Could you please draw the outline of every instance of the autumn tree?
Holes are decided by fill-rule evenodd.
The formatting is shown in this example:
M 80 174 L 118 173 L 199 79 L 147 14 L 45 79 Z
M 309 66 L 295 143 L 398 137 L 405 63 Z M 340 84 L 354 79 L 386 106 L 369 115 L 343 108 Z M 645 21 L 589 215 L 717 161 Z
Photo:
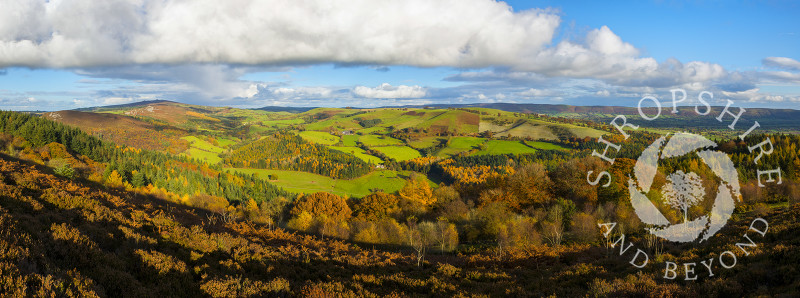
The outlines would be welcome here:
M 591 242 L 595 240 L 599 234 L 597 227 L 598 220 L 590 213 L 580 212 L 573 216 L 572 221 L 571 228 L 576 237 L 580 240 L 586 242 Z
M 398 193 L 401 198 L 405 200 L 419 204 L 423 206 L 428 206 L 434 203 L 435 201 L 431 187 L 422 175 L 412 174 L 411 179 L 408 180 L 403 188 Z
M 377 192 L 366 196 L 356 203 L 354 207 L 354 218 L 367 221 L 376 221 L 380 219 L 396 217 L 400 211 L 399 204 L 399 200 L 396 195 Z
M 458 243 L 458 233 L 454 224 L 449 223 L 442 218 L 437 221 L 435 225 L 436 231 L 436 235 L 435 242 L 441 252 L 447 251 L 451 251 L 457 247 Z
M 339 222 L 347 221 L 353 213 L 347 204 L 345 199 L 339 196 L 325 192 L 318 192 L 313 194 L 303 195 L 299 195 L 295 202 L 291 213 L 293 216 L 297 216 L 305 211 L 315 217 L 325 216 L 330 219 Z
M 437 231 L 435 224 L 428 222 L 416 223 L 412 218 L 408 223 L 408 240 L 407 244 L 413 248 L 416 254 L 417 266 L 421 266 L 424 261 L 425 254 L 431 245 L 435 243 Z
M 687 222 L 688 213 L 688 209 L 701 201 L 705 192 L 702 186 L 702 181 L 698 175 L 692 172 L 687 174 L 680 170 L 666 177 L 669 182 L 663 189 L 664 198 L 670 206 L 681 209 L 684 215 L 683 222 Z
M 554 246 L 559 246 L 562 242 L 564 231 L 564 226 L 563 209 L 560 204 L 554 204 L 550 209 L 547 215 L 547 219 L 542 226 L 543 234 L 550 244 Z
M 509 177 L 508 186 L 514 197 L 517 202 L 511 205 L 512 207 L 516 206 L 521 209 L 531 206 L 537 206 L 542 207 L 550 203 L 553 199 L 550 190 L 552 187 L 552 183 L 543 165 L 535 163 L 524 165 L 518 168 L 514 174 Z
M 586 176 L 589 171 L 594 171 L 597 175 L 604 170 L 604 165 L 602 160 L 597 158 L 588 157 L 584 158 L 571 160 L 558 166 L 551 175 L 557 194 L 568 199 L 575 200 L 582 203 L 584 202 L 593 203 L 597 202 L 598 196 L 597 190 L 599 185 L 593 186 L 588 183 Z M 605 177 L 601 183 L 606 183 Z

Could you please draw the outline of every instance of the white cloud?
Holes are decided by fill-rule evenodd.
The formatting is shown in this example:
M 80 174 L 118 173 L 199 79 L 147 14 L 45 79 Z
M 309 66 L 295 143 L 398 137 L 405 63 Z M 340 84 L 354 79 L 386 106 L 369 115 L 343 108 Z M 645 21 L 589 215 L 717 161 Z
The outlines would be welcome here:
M 358 86 L 353 89 L 354 94 L 361 97 L 372 98 L 420 98 L 425 96 L 427 92 L 425 88 L 418 86 L 407 86 L 405 85 L 393 86 L 387 83 L 383 83 L 375 88 L 371 88 L 362 86 Z
M 785 69 L 792 70 L 800 70 L 800 61 L 791 58 L 785 57 L 768 57 L 763 59 L 762 60 L 762 64 L 767 67 L 772 67 Z
M 703 62 L 678 63 L 673 60 L 660 64 L 651 57 L 639 57 L 640 51 L 624 41 L 606 26 L 589 31 L 583 43 L 565 40 L 551 46 L 561 20 L 556 10 L 534 9 L 515 12 L 506 3 L 487 0 L 436 1 L 426 0 L 313 0 L 305 1 L 283 0 L 264 1 L 172 0 L 62 0 L 45 2 L 25 0 L 6 0 L 0 18 L 0 68 L 11 66 L 47 67 L 81 67 L 140 64 L 170 64 L 291 65 L 327 63 L 379 65 L 444 66 L 466 68 L 501 67 L 520 72 L 533 72 L 549 76 L 597 78 L 624 85 L 658 84 L 671 86 L 687 82 L 712 80 L 726 75 L 721 66 Z
M 532 88 L 530 88 L 530 89 L 516 93 L 518 96 L 527 97 L 545 97 L 554 96 L 558 93 L 551 90 L 544 90 Z
M 761 72 L 760 75 L 763 78 L 769 81 L 778 82 L 784 82 L 800 84 L 800 73 L 795 73 L 784 71 L 767 71 L 765 72 Z
M 599 90 L 595 92 L 595 95 L 601 97 L 609 97 L 610 95 L 610 91 L 603 89 L 605 90 Z
M 297 87 L 293 88 L 285 87 L 279 87 L 267 91 L 266 93 L 273 95 L 274 97 L 285 98 L 322 98 L 331 96 L 332 92 L 331 88 L 321 87 Z
M 4 2 L 0 22 L 0 66 L 64 67 L 164 63 L 292 64 L 329 62 L 391 65 L 438 66 L 442 65 L 466 67 L 512 64 L 527 53 L 536 52 L 550 42 L 560 21 L 559 15 L 546 10 L 529 10 L 515 13 L 506 3 L 483 0 L 441 1 L 415 0 L 376 1 L 368 0 L 263 1 L 171 0 L 113 0 L 109 1 L 77 0 L 48 1 L 12 0 Z
M 800 102 L 800 96 L 782 95 L 766 93 L 762 93 L 759 88 L 755 88 L 749 90 L 736 92 L 732 92 L 722 91 L 721 93 L 726 96 L 736 101 L 758 102 L 762 103 L 767 102 L 779 103 L 780 102 Z

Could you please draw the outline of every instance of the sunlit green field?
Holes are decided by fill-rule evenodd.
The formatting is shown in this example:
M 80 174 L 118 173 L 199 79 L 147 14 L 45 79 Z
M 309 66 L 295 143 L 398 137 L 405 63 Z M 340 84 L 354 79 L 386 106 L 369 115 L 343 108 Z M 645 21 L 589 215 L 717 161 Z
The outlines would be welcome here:
M 366 162 L 371 163 L 377 164 L 381 164 L 382 160 L 378 157 L 366 154 L 364 150 L 358 147 L 351 147 L 333 146 L 329 146 L 328 148 L 352 154 Z
M 422 156 L 417 150 L 406 146 L 384 146 L 382 147 L 378 147 L 370 148 L 379 151 L 389 157 L 394 159 L 398 161 L 403 161 Z
M 489 155 L 510 154 L 514 154 L 535 153 L 536 149 L 531 148 L 518 141 L 495 140 L 491 140 L 484 143 L 485 148 L 474 155 Z
M 368 135 L 364 135 L 359 138 L 359 141 L 366 145 L 371 147 L 374 146 L 385 146 L 400 145 L 403 143 L 399 140 L 395 139 L 388 136 Z
M 457 154 L 461 152 L 465 152 L 471 150 L 475 148 L 487 140 L 483 138 L 471 137 L 451 137 L 447 146 L 447 147 L 439 151 L 438 156 L 443 157 L 448 157 Z
M 537 141 L 525 141 L 525 144 L 536 149 L 549 150 L 567 150 L 567 148 L 562 147 L 558 145 L 552 143 Z
M 318 131 L 303 131 L 299 133 L 302 138 L 310 142 L 325 145 L 331 145 L 335 144 L 339 142 L 339 137 L 330 134 L 330 133 Z
M 296 171 L 255 169 L 225 168 L 228 170 L 248 174 L 254 174 L 263 179 L 267 179 L 270 174 L 277 175 L 277 179 L 270 182 L 291 192 L 306 193 L 312 193 L 322 191 L 328 192 L 343 196 L 347 196 L 362 197 L 371 193 L 370 189 L 381 189 L 385 192 L 393 192 L 399 190 L 405 185 L 405 181 L 410 173 L 405 171 L 378 170 L 366 175 L 352 180 L 336 179 L 320 175 Z

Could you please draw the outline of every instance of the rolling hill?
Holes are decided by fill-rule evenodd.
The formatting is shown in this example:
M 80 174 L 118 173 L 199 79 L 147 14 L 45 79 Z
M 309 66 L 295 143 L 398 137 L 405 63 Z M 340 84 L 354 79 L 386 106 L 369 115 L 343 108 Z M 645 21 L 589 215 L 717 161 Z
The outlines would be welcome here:
M 130 116 L 104 113 L 97 113 L 66 110 L 68 111 L 63 111 L 43 113 L 43 117 L 68 125 L 77 127 L 91 134 L 115 143 L 144 149 L 165 151 L 176 154 L 189 149 L 189 142 L 179 139 L 190 134 L 187 131 L 166 125 L 144 121 Z

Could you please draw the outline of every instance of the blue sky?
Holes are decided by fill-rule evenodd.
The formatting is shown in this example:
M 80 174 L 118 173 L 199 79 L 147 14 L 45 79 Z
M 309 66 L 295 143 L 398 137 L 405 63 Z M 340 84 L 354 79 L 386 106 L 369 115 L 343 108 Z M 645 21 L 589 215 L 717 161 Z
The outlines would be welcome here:
M 714 92 L 717 103 L 730 98 L 742 106 L 800 108 L 800 8 L 800 4 L 789 1 L 544 1 L 509 1 L 505 4 L 487 0 L 440 1 L 417 0 L 401 1 L 245 1 L 232 3 L 208 0 L 191 2 L 118 0 L 102 2 L 84 0 L 42 1 L 12 0 L 0 14 L 0 109 L 25 110 L 55 110 L 163 99 L 195 104 L 243 107 L 280 106 L 348 106 L 367 107 L 410 104 L 500 102 L 634 106 L 642 96 L 652 94 L 665 98 L 671 88 L 684 88 L 691 96 L 703 91 Z

